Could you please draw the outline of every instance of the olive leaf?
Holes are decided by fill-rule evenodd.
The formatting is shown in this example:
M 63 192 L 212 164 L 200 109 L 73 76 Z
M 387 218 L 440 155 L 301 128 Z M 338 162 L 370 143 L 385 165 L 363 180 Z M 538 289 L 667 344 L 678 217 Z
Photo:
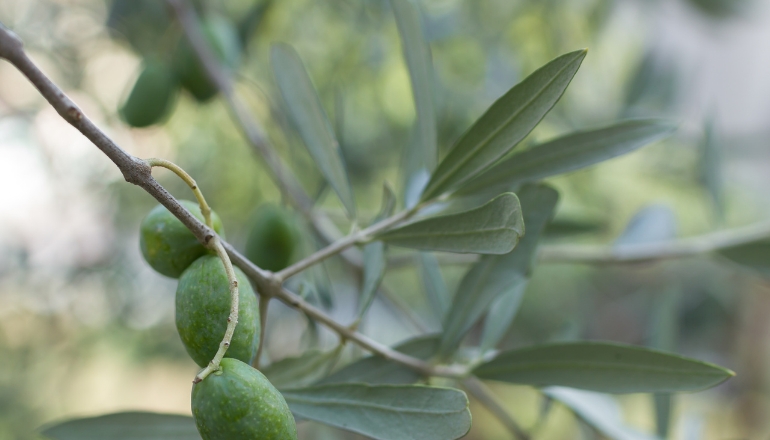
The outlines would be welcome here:
M 649 434 L 637 430 L 625 424 L 620 406 L 612 397 L 603 394 L 561 387 L 550 387 L 542 390 L 546 396 L 563 404 L 573 411 L 576 416 L 608 438 L 614 440 L 656 440 L 657 438 Z
M 355 217 L 356 213 L 354 197 L 334 132 L 310 78 L 296 52 L 291 46 L 284 44 L 274 44 L 271 49 L 271 60 L 277 83 L 287 107 L 288 113 L 311 155 L 329 184 L 337 194 L 351 218 Z
M 505 255 L 484 256 L 468 271 L 459 284 L 450 309 L 444 319 L 444 331 L 439 353 L 444 359 L 455 351 L 468 331 L 499 296 L 523 294 L 522 284 L 526 284 L 541 231 L 552 216 L 558 199 L 558 193 L 550 187 L 543 185 L 533 185 L 523 188 L 520 192 L 521 207 L 524 212 L 524 222 L 527 227 L 527 233 L 513 251 Z M 489 325 L 506 327 L 489 329 L 496 334 L 488 334 L 486 344 L 496 343 L 511 322 L 502 320 L 512 319 L 515 314 L 515 307 L 508 307 L 509 313 L 499 321 L 493 320 Z M 515 298 L 508 301 L 515 302 Z
M 430 48 L 425 38 L 420 11 L 414 0 L 390 0 L 392 6 L 402 43 L 403 54 L 409 73 L 416 114 L 415 136 L 410 149 L 405 152 L 406 175 L 411 177 L 413 173 L 421 168 L 431 171 L 435 168 L 437 159 L 437 131 L 432 92 L 433 88 L 433 69 Z
M 93 417 L 70 420 L 46 426 L 41 429 L 41 434 L 53 440 L 102 440 L 106 439 L 117 440 L 201 440 L 192 417 L 180 415 L 161 414 L 146 412 L 124 412 Z
M 394 245 L 423 250 L 431 250 L 461 253 L 502 254 L 510 252 L 524 233 L 524 225 L 518 198 L 514 193 L 505 193 L 496 197 L 481 207 L 455 214 L 433 217 L 413 222 L 379 234 L 375 238 Z
M 384 384 L 409 384 L 417 382 L 421 377 L 416 371 L 399 363 L 391 361 L 380 356 L 372 355 L 354 362 L 344 367 L 321 381 L 321 383 L 353 383 Z M 436 353 L 440 337 L 436 335 L 427 335 L 408 340 L 394 347 L 396 351 L 424 360 L 428 359 Z
M 524 183 L 536 181 L 552 176 L 578 170 L 632 151 L 669 135 L 673 132 L 674 126 L 659 120 L 631 120 L 618 123 L 611 126 L 593 130 L 572 133 L 521 152 L 501 161 L 459 189 L 457 193 L 462 195 L 482 191 L 504 191 Z
M 286 358 L 271 364 L 267 367 L 262 369 L 262 372 L 276 388 L 300 387 L 309 385 L 319 380 L 329 372 L 333 367 L 340 355 L 340 350 L 323 351 L 317 350 L 310 350 L 297 357 Z
M 494 103 L 471 127 L 460 139 L 440 163 L 433 174 L 422 196 L 422 200 L 430 200 L 449 190 L 458 188 L 492 165 L 504 156 L 528 135 L 557 102 L 576 73 L 586 54 L 587 50 L 580 50 L 560 56 L 536 71 L 511 89 Z
M 361 319 L 372 304 L 378 289 L 384 277 L 387 263 L 386 258 L 386 246 L 381 242 L 378 241 L 367 244 L 364 248 L 363 254 L 363 283 L 358 318 Z M 392 215 L 395 207 L 396 198 L 394 192 L 387 183 L 383 185 L 383 194 L 380 211 L 372 223 L 376 223 Z
M 576 342 L 574 343 L 548 344 L 503 352 L 494 359 L 476 367 L 472 373 L 481 378 L 519 384 L 538 386 L 562 386 L 608 393 L 641 393 L 695 391 L 711 388 L 734 376 L 733 372 L 713 364 L 642 347 L 602 342 Z
M 420 252 L 419 259 L 421 276 L 430 306 L 438 322 L 442 322 L 450 307 L 451 301 L 451 296 L 441 273 L 439 264 L 437 258 L 432 253 L 424 252 Z
M 457 389 L 409 385 L 326 384 L 317 386 L 283 391 L 284 396 L 292 412 L 297 416 L 364 435 L 379 440 L 446 440 L 459 439 L 467 434 L 471 425 L 471 416 L 466 395 Z

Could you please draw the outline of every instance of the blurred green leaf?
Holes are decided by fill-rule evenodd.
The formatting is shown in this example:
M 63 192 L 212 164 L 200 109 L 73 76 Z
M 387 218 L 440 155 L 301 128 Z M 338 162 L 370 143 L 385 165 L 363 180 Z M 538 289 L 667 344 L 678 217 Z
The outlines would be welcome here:
M 466 395 L 457 389 L 406 385 L 330 384 L 300 389 L 288 390 L 282 392 L 293 413 L 300 417 L 361 434 L 379 440 L 448 440 L 461 438 L 467 434 L 471 425 L 471 416 Z
M 319 380 L 327 374 L 334 366 L 340 355 L 340 350 L 325 351 L 315 350 L 308 350 L 298 357 L 294 357 L 286 358 L 271 364 L 267 367 L 261 370 L 274 386 L 280 389 L 292 387 L 300 387 L 309 385 Z
M 275 0 L 263 0 L 255 2 L 245 15 L 245 16 L 238 21 L 238 36 L 242 47 L 245 48 L 248 46 L 252 36 L 260 26 Z
M 370 356 L 354 362 L 346 366 L 324 379 L 321 383 L 357 383 L 380 384 L 409 384 L 417 382 L 422 376 L 414 370 L 403 365 L 378 356 Z M 421 359 L 426 360 L 435 354 L 438 346 L 439 338 L 436 334 L 411 339 L 394 347 L 396 351 Z
M 417 249 L 461 253 L 504 254 L 510 252 L 524 233 L 524 225 L 518 198 L 514 193 L 505 193 L 496 197 L 481 207 L 456 214 L 433 217 L 421 220 L 381 233 L 375 238 L 394 245 Z
M 645 207 L 637 212 L 627 225 L 625 229 L 615 241 L 614 246 L 619 247 L 630 245 L 670 241 L 676 237 L 677 229 L 677 225 L 675 213 L 668 207 L 664 205 L 656 204 Z
M 422 252 L 419 255 L 420 268 L 421 276 L 430 306 L 438 322 L 442 322 L 451 304 L 451 296 L 441 272 L 437 258 L 432 253 Z
M 621 409 L 617 402 L 611 396 L 591 392 L 559 387 L 550 387 L 543 389 L 543 393 L 550 398 L 560 402 L 572 410 L 576 416 L 597 430 L 603 435 L 612 440 L 656 440 L 654 436 L 639 431 L 626 425 L 624 421 Z
M 509 91 L 489 108 L 462 137 L 439 164 L 423 194 L 422 200 L 430 200 L 449 190 L 458 188 L 492 165 L 523 140 L 556 103 L 563 93 L 581 64 L 588 51 L 580 50 L 559 57 L 539 69 Z
M 521 304 L 529 279 L 529 277 L 516 279 L 513 284 L 495 299 L 490 306 L 485 322 L 480 345 L 482 353 L 495 348 L 505 335 L 517 313 Z
M 416 171 L 422 168 L 432 171 L 436 167 L 437 155 L 437 132 L 433 99 L 433 71 L 430 48 L 425 38 L 420 12 L 417 4 L 412 0 L 390 0 L 392 6 L 401 38 L 404 57 L 409 72 L 417 117 L 416 122 L 416 136 L 411 146 L 413 151 L 407 151 L 406 155 L 411 159 L 406 161 L 407 176 L 411 176 Z
M 200 440 L 201 438 L 196 428 L 192 417 L 187 416 L 144 412 L 124 412 L 88 418 L 76 419 L 45 427 L 41 430 L 43 435 L 54 440 Z
M 681 296 L 681 290 L 677 288 L 670 288 L 659 295 L 653 308 L 649 330 L 649 345 L 653 348 L 672 351 L 676 349 L 676 342 L 679 331 L 678 324 L 678 308 Z M 668 438 L 672 417 L 673 395 L 668 393 L 653 394 L 657 433 L 662 438 Z
M 717 385 L 734 376 L 733 372 L 712 364 L 646 348 L 612 343 L 592 342 L 575 342 L 577 343 L 548 344 L 504 352 L 492 360 L 475 368 L 473 373 L 481 378 L 519 384 L 538 386 L 562 386 L 608 393 L 673 392 L 703 390 Z
M 673 125 L 657 120 L 629 120 L 608 127 L 587 131 L 573 133 L 534 147 L 505 159 L 481 174 L 459 190 L 457 194 L 468 194 L 479 191 L 505 191 L 523 183 L 535 181 L 552 176 L 577 170 L 632 151 L 671 134 L 674 129 Z
M 353 194 L 334 132 L 314 87 L 296 51 L 289 45 L 278 43 L 271 47 L 271 60 L 276 80 L 287 107 L 289 115 L 314 160 L 329 184 L 337 194 L 351 218 L 355 218 L 356 212 Z
M 754 242 L 722 249 L 717 253 L 737 264 L 766 277 L 770 277 L 770 239 L 759 240 Z
M 715 214 L 720 223 L 724 221 L 725 208 L 724 204 L 722 174 L 721 166 L 721 149 L 713 115 L 706 121 L 704 137 L 702 142 L 699 166 L 699 175 L 701 183 L 706 190 L 713 204 Z
M 384 276 L 386 267 L 386 263 L 385 244 L 379 240 L 368 244 L 364 247 L 363 256 L 363 285 L 361 295 L 361 306 L 358 315 L 359 318 L 363 317 L 366 312 L 371 305 Z
M 558 199 L 558 193 L 553 189 L 544 185 L 530 185 L 520 191 L 522 207 L 527 233 L 513 252 L 500 256 L 485 256 L 468 271 L 461 281 L 457 289 L 450 310 L 445 317 L 443 337 L 439 354 L 443 357 L 447 357 L 456 350 L 466 333 L 500 295 L 514 295 L 528 279 L 532 262 L 541 231 L 552 216 Z M 503 331 L 499 328 L 490 329 L 488 344 Z M 493 320 L 491 325 L 508 327 L 504 322 Z M 509 314 L 499 318 L 514 317 L 515 309 Z

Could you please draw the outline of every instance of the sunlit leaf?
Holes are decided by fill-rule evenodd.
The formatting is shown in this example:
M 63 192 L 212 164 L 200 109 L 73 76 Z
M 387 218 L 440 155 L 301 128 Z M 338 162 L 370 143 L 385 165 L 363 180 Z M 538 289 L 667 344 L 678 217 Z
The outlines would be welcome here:
M 467 194 L 479 191 L 502 191 L 509 190 L 514 186 L 577 170 L 607 160 L 634 150 L 670 135 L 674 129 L 673 125 L 657 120 L 630 120 L 607 127 L 593 130 L 573 133 L 531 148 L 523 152 L 514 155 L 498 163 L 462 187 L 457 194 Z
M 524 188 L 519 192 L 527 232 L 513 252 L 500 256 L 485 256 L 468 271 L 459 284 L 450 309 L 444 320 L 444 331 L 439 352 L 442 357 L 447 357 L 456 350 L 466 333 L 489 308 L 496 299 L 522 288 L 521 284 L 527 281 L 541 231 L 553 214 L 558 198 L 558 193 L 553 189 L 544 185 L 532 185 Z M 504 330 L 495 328 L 489 338 L 499 338 Z M 509 326 L 501 321 L 493 321 L 491 325 Z M 512 319 L 515 314 L 514 310 L 508 315 Z
M 364 358 L 346 366 L 324 379 L 321 383 L 357 383 L 380 384 L 409 384 L 417 382 L 422 376 L 414 370 L 403 365 L 375 355 Z M 427 360 L 436 353 L 439 337 L 435 335 L 430 335 L 411 339 L 394 347 L 395 350 L 419 359 Z
M 467 434 L 471 425 L 471 416 L 466 395 L 457 389 L 407 385 L 328 384 L 282 392 L 293 413 L 300 417 L 361 434 L 379 440 L 449 440 L 461 438 Z
M 603 394 L 560 387 L 550 387 L 542 390 L 545 395 L 563 404 L 572 410 L 582 420 L 608 438 L 614 440 L 656 440 L 656 437 L 630 427 L 625 424 L 620 406 L 612 397 Z
M 421 220 L 384 232 L 375 238 L 394 245 L 417 249 L 463 253 L 504 254 L 510 252 L 524 233 L 524 225 L 517 196 L 512 193 L 504 193 L 480 207 L 456 214 L 433 217 Z
M 438 261 L 432 253 L 422 252 L 419 254 L 420 262 L 420 270 L 423 283 L 431 309 L 438 322 L 442 322 L 451 304 L 451 296 L 441 273 Z
M 323 378 L 334 366 L 340 354 L 339 350 L 326 351 L 314 350 L 310 350 L 305 352 L 299 357 L 286 358 L 271 364 L 262 370 L 262 372 L 276 388 L 300 387 L 309 385 Z
M 196 428 L 192 417 L 187 416 L 144 412 L 125 412 L 87 418 L 75 419 L 48 426 L 42 429 L 42 435 L 54 440 L 200 440 L 201 438 Z
M 725 248 L 718 251 L 719 254 L 737 264 L 766 277 L 770 277 L 770 239 L 766 239 L 744 244 Z
M 284 44 L 273 44 L 271 51 L 271 61 L 277 83 L 287 107 L 288 113 L 312 157 L 329 184 L 337 194 L 351 217 L 355 217 L 355 206 L 353 194 L 334 132 L 314 87 L 297 53 L 291 46 Z
M 475 368 L 473 373 L 481 378 L 543 387 L 548 386 L 563 386 L 607 393 L 674 392 L 703 390 L 717 385 L 734 376 L 733 372 L 713 364 L 641 347 L 601 342 L 577 342 L 575 343 L 550 344 L 503 352 L 494 359 Z
M 411 159 L 406 161 L 407 172 L 410 177 L 417 169 L 424 168 L 431 171 L 435 168 L 437 159 L 437 133 L 433 99 L 433 71 L 430 48 L 425 38 L 420 11 L 414 0 L 390 0 L 392 5 L 401 38 L 403 53 L 409 73 L 416 112 L 415 138 L 411 146 L 414 151 L 405 153 Z
M 443 160 L 439 164 L 423 194 L 422 200 L 432 199 L 449 190 L 458 188 L 495 163 L 527 136 L 560 98 L 582 62 L 587 52 L 580 50 L 559 57 L 539 69 L 509 91 L 489 108 L 458 141 Z

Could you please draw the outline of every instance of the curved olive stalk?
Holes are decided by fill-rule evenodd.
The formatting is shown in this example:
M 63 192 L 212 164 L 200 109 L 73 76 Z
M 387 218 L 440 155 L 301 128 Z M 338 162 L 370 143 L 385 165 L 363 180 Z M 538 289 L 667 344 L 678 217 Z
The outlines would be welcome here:
M 199 383 L 213 372 L 219 370 L 220 364 L 230 345 L 238 322 L 239 308 L 239 294 L 238 283 L 232 263 L 228 254 L 218 236 L 215 235 L 206 246 L 215 251 L 222 262 L 227 276 L 231 298 L 231 305 L 225 333 L 218 350 L 214 357 L 205 368 L 196 375 L 193 383 Z M 213 229 L 211 217 L 211 210 L 195 180 L 185 171 L 180 167 L 172 162 L 164 159 L 153 158 L 145 160 L 150 167 L 161 167 L 171 170 L 185 182 L 194 193 L 199 205 L 207 226 Z

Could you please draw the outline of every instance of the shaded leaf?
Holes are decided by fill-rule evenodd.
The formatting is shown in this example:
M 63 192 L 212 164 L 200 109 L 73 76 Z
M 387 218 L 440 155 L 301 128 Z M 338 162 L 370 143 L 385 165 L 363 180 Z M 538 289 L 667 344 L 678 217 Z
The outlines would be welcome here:
M 524 232 L 524 225 L 518 198 L 514 193 L 504 193 L 482 206 L 468 211 L 450 215 L 438 216 L 416 221 L 380 234 L 374 238 L 399 246 L 423 250 L 430 250 L 460 253 L 502 254 L 511 252 Z
M 445 318 L 443 337 L 439 353 L 444 359 L 456 350 L 466 333 L 489 308 L 495 299 L 517 289 L 527 280 L 541 231 L 553 214 L 558 198 L 558 193 L 553 189 L 542 184 L 524 187 L 520 193 L 527 233 L 514 251 L 502 256 L 485 256 L 468 271 L 459 284 L 449 311 Z
M 364 315 L 371 305 L 384 276 L 386 267 L 385 243 L 377 241 L 368 244 L 364 247 L 363 256 L 364 267 L 363 268 L 363 284 L 361 296 L 361 304 L 358 316 L 360 319 Z
M 470 430 L 471 416 L 466 395 L 457 389 L 406 385 L 328 384 L 282 392 L 293 413 L 300 417 L 361 434 L 379 440 L 448 440 L 461 438 Z
M 299 133 L 311 155 L 329 184 L 337 194 L 351 218 L 355 217 L 355 206 L 353 194 L 334 132 L 314 87 L 297 53 L 291 46 L 284 44 L 274 44 L 271 49 L 271 60 L 277 83 L 287 107 L 289 116 Z
M 708 193 L 711 199 L 717 219 L 721 222 L 724 220 L 724 204 L 723 189 L 721 148 L 713 116 L 706 121 L 704 138 L 702 143 L 699 167 L 700 181 Z
M 432 312 L 439 322 L 442 322 L 451 304 L 451 296 L 441 273 L 439 264 L 437 259 L 432 253 L 422 252 L 419 254 L 420 262 L 420 270 L 423 283 Z
M 655 440 L 655 437 L 630 427 L 625 424 L 620 406 L 612 397 L 602 394 L 560 387 L 550 387 L 542 390 L 546 396 L 560 402 L 572 410 L 575 415 L 610 439 L 615 440 Z
M 53 440 L 200 440 L 201 438 L 196 428 L 192 417 L 187 416 L 144 412 L 125 412 L 99 416 L 70 420 L 45 427 L 41 430 L 43 435 Z
M 380 384 L 409 384 L 417 382 L 422 376 L 414 370 L 403 365 L 378 356 L 369 356 L 348 365 L 324 379 L 321 383 L 357 383 Z M 424 360 L 428 359 L 435 354 L 438 346 L 439 338 L 436 334 L 412 339 L 393 347 L 397 351 Z
M 449 190 L 457 188 L 491 166 L 525 138 L 556 103 L 563 93 L 582 62 L 587 52 L 583 49 L 559 57 L 539 69 L 515 86 L 489 108 L 458 141 L 438 166 L 423 194 L 422 200 L 430 200 Z
M 722 256 L 737 264 L 766 277 L 770 277 L 770 238 L 749 243 L 721 249 L 718 253 Z
M 629 120 L 608 127 L 587 131 L 573 133 L 531 148 L 523 152 L 514 155 L 498 163 L 462 187 L 457 193 L 467 194 L 479 191 L 505 191 L 523 183 L 535 181 L 587 167 L 629 152 L 670 135 L 675 128 L 671 125 L 659 120 Z
M 505 335 L 517 313 L 521 304 L 529 279 L 523 277 L 517 279 L 515 283 L 493 301 L 489 309 L 485 322 L 480 345 L 482 353 L 495 348 Z
M 612 343 L 592 342 L 575 342 L 577 343 L 549 344 L 504 352 L 493 360 L 474 368 L 474 374 L 481 378 L 537 386 L 562 386 L 608 393 L 669 392 L 694 391 L 711 388 L 734 376 L 733 372 L 709 363 L 646 348 Z
M 294 357 L 286 358 L 271 364 L 262 370 L 262 372 L 276 388 L 300 387 L 309 385 L 323 378 L 334 366 L 340 354 L 340 350 L 334 350 L 325 352 L 318 350 L 311 350 L 304 352 L 300 357 Z
M 407 161 L 408 176 L 412 175 L 417 169 L 424 168 L 431 172 L 435 167 L 437 159 L 437 132 L 432 92 L 433 88 L 433 69 L 430 48 L 426 41 L 420 12 L 417 4 L 412 0 L 390 0 L 392 6 L 402 42 L 403 53 L 409 73 L 416 114 L 415 138 L 411 146 L 415 151 L 406 153 L 411 160 Z
M 649 330 L 649 345 L 654 348 L 662 350 L 675 350 L 678 333 L 678 307 L 682 292 L 676 288 L 671 288 L 659 295 L 654 305 Z M 655 412 L 657 434 L 662 438 L 667 438 L 670 429 L 672 414 L 673 394 L 662 393 L 652 395 Z

